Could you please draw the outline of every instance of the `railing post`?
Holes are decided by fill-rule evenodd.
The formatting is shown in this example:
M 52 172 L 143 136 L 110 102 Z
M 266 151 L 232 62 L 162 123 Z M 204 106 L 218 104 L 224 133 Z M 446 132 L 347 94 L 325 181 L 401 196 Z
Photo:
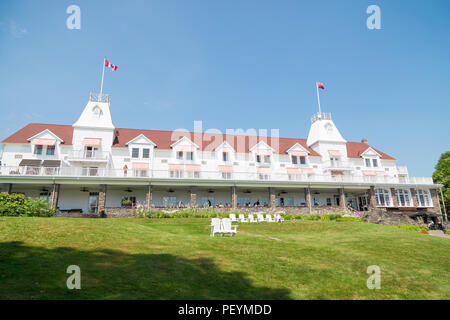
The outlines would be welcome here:
M 236 209 L 237 207 L 237 197 L 236 186 L 232 186 L 231 189 L 231 205 L 233 209 Z

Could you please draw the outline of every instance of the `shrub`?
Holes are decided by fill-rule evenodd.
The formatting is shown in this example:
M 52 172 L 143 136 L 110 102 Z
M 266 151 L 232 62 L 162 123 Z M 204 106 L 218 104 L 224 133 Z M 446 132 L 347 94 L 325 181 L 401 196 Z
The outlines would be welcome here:
M 321 219 L 321 216 L 318 214 L 312 214 L 310 215 L 306 215 L 303 217 L 306 221 L 307 220 L 317 221 Z
M 400 228 L 401 229 L 415 231 L 428 231 L 429 229 L 428 227 L 424 227 L 416 225 L 397 225 L 396 227 Z
M 294 217 L 295 220 L 299 220 L 303 219 L 303 216 L 300 214 L 296 215 Z
M 56 214 L 56 210 L 49 206 L 46 200 L 34 198 L 28 198 L 22 194 L 6 194 L 2 193 L 0 196 L 0 216 L 27 216 L 44 217 L 48 217 L 52 216 Z
M 289 214 L 285 214 L 287 215 L 283 215 L 284 220 L 288 221 L 286 220 L 292 220 L 294 218 L 293 215 Z

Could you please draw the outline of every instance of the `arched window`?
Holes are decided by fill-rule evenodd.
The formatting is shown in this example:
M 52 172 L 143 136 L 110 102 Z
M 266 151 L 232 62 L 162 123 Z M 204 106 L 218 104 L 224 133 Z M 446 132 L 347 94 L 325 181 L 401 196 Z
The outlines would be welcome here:
M 431 205 L 431 198 L 430 194 L 428 190 L 416 190 L 416 194 L 417 202 L 419 207 L 430 207 Z
M 411 195 L 409 190 L 405 189 L 398 189 L 397 191 L 396 189 L 396 194 L 398 202 L 399 207 L 413 207 Z
M 392 200 L 390 190 L 386 189 L 377 189 L 375 190 L 376 196 L 377 206 L 382 207 L 387 207 L 392 206 Z

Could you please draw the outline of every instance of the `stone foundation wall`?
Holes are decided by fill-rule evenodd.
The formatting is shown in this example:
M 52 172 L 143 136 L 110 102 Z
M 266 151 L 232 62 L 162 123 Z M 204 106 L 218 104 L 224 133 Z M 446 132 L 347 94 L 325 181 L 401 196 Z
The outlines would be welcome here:
M 133 212 L 132 214 L 133 209 L 132 208 L 112 207 L 106 207 L 105 210 L 106 217 L 133 217 Z

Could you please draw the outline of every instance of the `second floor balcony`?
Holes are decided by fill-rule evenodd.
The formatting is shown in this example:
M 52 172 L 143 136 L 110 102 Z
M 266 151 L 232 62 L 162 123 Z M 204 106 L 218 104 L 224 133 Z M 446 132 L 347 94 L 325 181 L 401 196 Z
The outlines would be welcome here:
M 73 162 L 74 161 L 107 161 L 109 156 L 109 153 L 96 150 L 73 150 L 75 151 L 71 151 L 68 155 L 68 160 Z
M 148 169 L 144 170 L 128 169 L 129 170 L 92 167 L 53 167 L 19 166 L 13 167 L 2 166 L 0 169 L 0 177 L 90 177 L 126 179 L 161 180 L 203 180 L 226 181 L 255 181 L 297 183 L 345 183 L 369 185 L 376 184 L 386 185 L 391 184 L 420 185 L 433 185 L 433 180 L 429 177 L 420 178 L 414 177 L 372 176 L 342 175 L 320 174 L 310 174 L 306 173 L 294 174 L 275 172 L 268 173 L 248 172 L 201 171 L 183 170 L 174 171 L 166 170 L 156 170 Z

